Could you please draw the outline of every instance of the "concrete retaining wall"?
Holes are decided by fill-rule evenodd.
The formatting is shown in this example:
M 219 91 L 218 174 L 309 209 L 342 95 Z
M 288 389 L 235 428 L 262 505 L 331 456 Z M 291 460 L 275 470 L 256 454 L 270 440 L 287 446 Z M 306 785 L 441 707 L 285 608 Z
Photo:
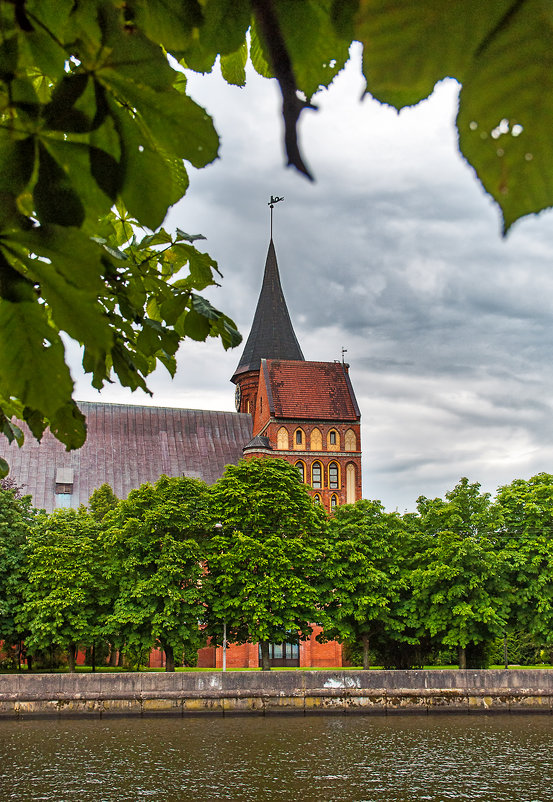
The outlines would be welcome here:
M 89 716 L 169 714 L 173 715 L 206 714 L 338 713 L 387 714 L 411 712 L 421 714 L 441 713 L 534 712 L 553 713 L 553 670 L 504 670 L 360 671 L 356 670 L 288 671 L 273 670 L 269 672 L 210 672 L 0 675 L 0 717 L 57 716 L 85 715 Z

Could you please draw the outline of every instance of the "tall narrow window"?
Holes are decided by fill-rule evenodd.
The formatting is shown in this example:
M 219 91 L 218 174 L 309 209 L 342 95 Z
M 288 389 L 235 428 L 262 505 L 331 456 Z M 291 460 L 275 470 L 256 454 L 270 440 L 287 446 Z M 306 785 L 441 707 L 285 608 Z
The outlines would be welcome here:
M 295 463 L 295 466 L 299 473 L 301 480 L 302 483 L 305 483 L 305 466 L 303 462 L 299 461 Z
M 314 497 L 313 501 L 315 505 L 320 505 L 321 503 L 321 498 L 319 494 L 316 494 Z
M 298 427 L 294 434 L 294 450 L 305 450 L 305 441 L 306 443 L 305 435 L 302 429 Z
M 296 433 L 296 443 L 297 445 L 301 445 L 303 441 L 303 433 L 301 430 L 297 430 Z
M 286 428 L 282 427 L 277 431 L 277 449 L 282 450 L 288 450 L 289 446 L 288 432 L 287 432 Z
M 328 432 L 327 439 L 327 446 L 328 450 L 334 451 L 338 451 L 340 447 L 340 441 L 338 432 L 334 429 L 332 429 Z
M 312 480 L 311 484 L 314 489 L 322 489 L 322 468 L 320 462 L 314 462 L 312 466 Z
M 350 504 L 355 503 L 355 498 L 356 480 L 355 467 L 353 463 L 348 463 L 346 470 L 346 503 Z
M 334 511 L 338 504 L 338 499 L 337 497 L 334 493 L 331 497 L 330 505 L 331 511 Z
M 330 489 L 339 489 L 339 470 L 338 466 L 336 462 L 330 462 L 328 469 L 328 475 L 329 483 L 328 485 Z

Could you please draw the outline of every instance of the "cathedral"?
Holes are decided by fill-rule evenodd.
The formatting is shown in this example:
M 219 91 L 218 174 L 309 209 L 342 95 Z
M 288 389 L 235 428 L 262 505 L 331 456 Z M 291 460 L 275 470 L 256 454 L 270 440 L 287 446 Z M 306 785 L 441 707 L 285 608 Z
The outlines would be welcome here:
M 161 475 L 198 477 L 211 485 L 221 476 L 227 464 L 236 464 L 241 457 L 282 458 L 295 465 L 315 502 L 324 506 L 329 513 L 340 504 L 352 503 L 361 498 L 361 461 L 360 414 L 349 374 L 349 366 L 342 361 L 318 362 L 305 360 L 293 328 L 282 289 L 274 244 L 271 236 L 261 290 L 249 336 L 231 381 L 235 384 L 236 413 L 80 401 L 79 406 L 87 418 L 88 435 L 84 447 L 70 453 L 48 430 L 39 444 L 22 423 L 26 441 L 21 449 L 1 438 L 0 455 L 10 463 L 10 474 L 25 493 L 32 494 L 34 505 L 49 512 L 57 508 L 86 505 L 93 490 L 107 482 L 119 498 L 126 498 L 130 491 L 147 482 L 155 482 Z M 341 665 L 341 646 L 334 642 L 321 644 L 314 640 L 321 628 L 316 627 L 309 642 L 272 645 L 272 665 L 331 666 Z M 226 657 L 228 666 L 258 667 L 257 643 L 229 647 Z M 222 650 L 209 647 L 200 651 L 198 666 L 221 666 Z

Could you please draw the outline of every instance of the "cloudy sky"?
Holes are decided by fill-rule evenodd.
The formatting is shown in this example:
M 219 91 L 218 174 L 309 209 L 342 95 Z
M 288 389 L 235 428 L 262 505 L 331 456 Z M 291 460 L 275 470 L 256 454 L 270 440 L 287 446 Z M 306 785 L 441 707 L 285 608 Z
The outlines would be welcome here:
M 317 180 L 313 184 L 284 166 L 278 92 L 275 83 L 250 74 L 246 89 L 226 86 L 218 74 L 191 77 L 188 91 L 212 114 L 221 137 L 221 159 L 203 171 L 192 171 L 189 193 L 167 218 L 166 226 L 206 235 L 205 249 L 218 261 L 224 276 L 221 287 L 209 293 L 213 303 L 234 318 L 246 338 L 260 288 L 269 237 L 268 199 L 272 193 L 286 198 L 275 210 L 274 238 L 284 292 L 306 360 L 338 360 L 344 346 L 363 417 L 364 497 L 381 499 L 387 509 L 412 510 L 419 495 L 441 496 L 464 475 L 493 494 L 499 485 L 542 471 L 553 471 L 552 362 L 553 237 L 551 212 L 516 223 L 506 240 L 501 238 L 499 214 L 458 152 L 454 127 L 458 88 L 452 80 L 440 83 L 429 100 L 400 114 L 367 98 L 360 103 L 363 88 L 359 53 L 354 53 L 348 66 L 318 100 L 319 112 L 306 112 L 300 128 L 304 154 Z M 113 387 L 98 395 L 75 369 L 76 399 L 233 410 L 234 388 L 229 382 L 241 351 L 226 352 L 214 341 L 208 344 L 185 344 L 180 351 L 180 368 L 173 382 L 161 371 L 152 378 L 153 399 Z

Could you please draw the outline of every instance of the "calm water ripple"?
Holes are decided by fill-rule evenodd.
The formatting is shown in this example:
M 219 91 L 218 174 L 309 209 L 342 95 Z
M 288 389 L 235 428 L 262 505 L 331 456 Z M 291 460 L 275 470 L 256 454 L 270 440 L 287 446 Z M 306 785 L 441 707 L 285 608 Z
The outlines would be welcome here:
M 463 800 L 490 802 L 550 802 L 553 796 L 553 717 L 532 716 L 338 717 L 307 717 L 146 719 L 0 721 L 0 799 L 30 802 L 138 802 L 163 797 L 166 802 L 210 802 L 214 800 L 265 800 L 313 802 L 440 802 Z

